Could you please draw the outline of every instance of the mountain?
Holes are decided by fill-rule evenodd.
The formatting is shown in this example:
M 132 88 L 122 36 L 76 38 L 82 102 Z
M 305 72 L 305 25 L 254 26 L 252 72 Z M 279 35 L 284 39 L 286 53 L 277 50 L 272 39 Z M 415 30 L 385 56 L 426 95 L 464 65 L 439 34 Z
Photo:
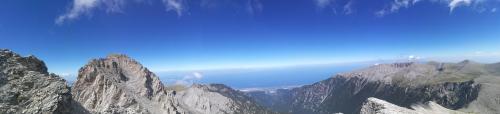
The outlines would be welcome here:
M 276 113 L 269 110 L 264 107 L 258 105 L 249 97 L 240 92 L 222 84 L 211 84 L 205 85 L 199 84 L 195 84 L 185 90 L 178 92 L 176 96 L 182 107 L 184 107 L 193 112 L 190 113 L 206 114 L 274 114 Z
M 77 80 L 74 84 L 71 92 L 75 100 L 82 104 L 83 107 L 92 113 L 129 113 L 174 114 L 197 114 L 220 113 L 226 113 L 230 114 L 239 113 L 259 114 L 274 113 L 260 106 L 256 105 L 251 99 L 244 96 L 244 94 L 222 85 L 196 85 L 180 90 L 170 89 L 164 86 L 157 76 L 146 68 L 136 61 L 124 55 L 112 54 L 105 58 L 91 60 L 89 63 L 80 69 Z
M 33 56 L 23 57 L 7 49 L 0 49 L 0 113 L 13 114 L 13 113 L 36 114 L 40 113 L 47 114 L 57 114 L 70 113 L 72 108 L 72 103 L 70 89 L 66 84 L 65 80 L 54 74 L 48 72 L 44 62 Z
M 459 110 L 466 112 L 481 113 L 496 113 L 500 112 L 500 90 L 498 90 L 500 83 L 499 69 L 500 64 L 481 64 L 466 60 L 459 63 L 440 63 L 436 62 L 420 63 L 413 62 L 375 65 L 370 67 L 346 73 L 341 73 L 328 79 L 309 85 L 287 90 L 279 90 L 273 93 L 259 92 L 248 92 L 246 94 L 255 99 L 260 104 L 281 112 L 285 112 L 298 114 L 307 113 L 335 113 L 339 112 L 351 114 L 352 113 L 359 113 L 364 102 L 370 97 L 374 97 L 408 108 L 415 104 L 432 101 L 448 109 Z
M 127 56 L 114 54 L 104 58 L 91 60 L 88 64 L 81 68 L 78 75 L 77 80 L 74 84 L 71 92 L 75 101 L 79 102 L 88 110 L 93 113 L 163 113 L 169 113 L 173 114 L 178 113 L 185 112 L 184 110 L 177 108 L 178 104 L 173 98 L 173 91 L 166 91 L 163 85 L 155 75 L 136 61 L 129 58 Z
M 423 104 L 419 104 L 413 105 L 411 109 L 406 108 L 404 107 L 400 107 L 383 100 L 371 97 L 367 99 L 367 100 L 362 106 L 361 111 L 360 109 L 360 114 L 465 114 L 465 113 L 457 111 L 450 110 L 445 108 L 434 102 L 430 101 Z

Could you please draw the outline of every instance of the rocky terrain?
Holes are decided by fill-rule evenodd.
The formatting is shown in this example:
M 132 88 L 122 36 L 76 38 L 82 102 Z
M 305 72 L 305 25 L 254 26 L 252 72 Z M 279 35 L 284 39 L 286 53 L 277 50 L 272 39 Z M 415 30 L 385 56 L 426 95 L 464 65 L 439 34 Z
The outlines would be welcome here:
M 291 89 L 279 89 L 273 92 L 259 91 L 253 91 L 244 93 L 221 84 L 195 84 L 189 87 L 173 89 L 165 86 L 156 75 L 136 61 L 124 55 L 116 54 L 109 55 L 105 58 L 94 59 L 80 69 L 77 79 L 70 88 L 65 80 L 54 74 L 48 72 L 44 62 L 33 56 L 23 57 L 9 50 L 0 49 L 0 113 L 15 113 L 70 114 L 87 114 L 91 113 L 108 114 L 122 113 L 129 114 L 135 113 L 148 114 L 273 114 L 279 112 L 297 114 L 321 114 L 340 113 L 353 114 L 357 113 L 370 114 L 381 114 L 404 113 L 416 114 L 437 113 L 500 113 L 500 64 L 481 64 L 470 61 L 465 61 L 458 63 L 440 63 L 436 62 L 420 63 L 413 62 L 375 65 L 370 67 L 346 73 L 341 73 L 330 78 L 313 84 Z
M 186 108 L 194 113 L 205 114 L 274 114 L 275 112 L 270 111 L 263 107 L 256 104 L 250 97 L 246 96 L 242 92 L 232 89 L 231 88 L 221 84 L 209 84 L 207 85 L 195 84 L 185 90 L 179 92 L 176 96 L 182 107 Z
M 178 107 L 178 105 L 173 98 L 173 91 L 165 91 L 164 86 L 154 74 L 137 62 L 123 55 L 111 55 L 106 58 L 92 60 L 86 65 L 79 70 L 77 80 L 74 84 L 71 92 L 74 99 L 92 113 L 153 113 L 157 114 L 164 113 L 168 113 L 173 114 L 186 112 Z
M 23 57 L 9 50 L 4 49 L 0 49 L 0 113 L 5 114 L 21 113 L 28 114 L 55 114 L 70 113 L 72 110 L 72 105 L 70 89 L 66 84 L 65 80 L 54 74 L 49 74 L 44 62 L 33 56 Z
M 123 113 L 168 114 L 233 114 L 237 113 L 260 114 L 273 113 L 257 105 L 250 99 L 243 94 L 228 87 L 221 85 L 194 85 L 184 90 L 175 90 L 167 89 L 154 73 L 151 72 L 136 61 L 124 55 L 113 54 L 105 58 L 91 60 L 88 64 L 81 68 L 77 80 L 73 86 L 72 93 L 75 100 L 82 104 L 83 107 L 92 113 Z
M 216 84 L 202 85 L 198 84 L 188 87 L 183 90 L 175 90 L 169 89 L 163 85 L 156 75 L 136 61 L 124 55 L 112 54 L 105 58 L 91 60 L 89 63 L 80 69 L 77 79 L 71 88 L 67 86 L 67 82 L 57 75 L 48 73 L 44 62 L 33 56 L 23 57 L 9 50 L 1 49 L 0 54 L 0 113 L 5 114 L 17 113 L 28 114 L 139 114 L 236 114 L 240 113 L 251 114 L 273 114 L 274 112 L 256 104 L 253 100 L 238 91 L 221 84 Z
M 305 113 L 335 113 L 339 112 L 351 114 L 352 113 L 359 113 L 361 107 L 368 97 L 374 97 L 408 108 L 415 104 L 432 101 L 446 108 L 467 112 L 478 113 L 498 113 L 500 105 L 497 99 L 500 95 L 498 88 L 500 83 L 498 73 L 500 70 L 499 64 L 481 64 L 469 61 L 465 61 L 458 63 L 439 63 L 435 62 L 423 63 L 412 63 L 414 62 L 375 65 L 368 68 L 362 69 L 347 73 L 342 73 L 328 79 L 309 85 L 288 90 L 279 90 L 275 93 L 255 92 L 246 93 L 259 103 L 277 111 L 300 114 Z
M 465 113 L 448 109 L 445 108 L 434 102 L 430 101 L 423 104 L 417 104 L 412 106 L 411 109 L 406 108 L 395 105 L 383 100 L 371 97 L 367 99 L 367 100 L 362 106 L 361 111 L 360 109 L 360 114 L 465 114 Z

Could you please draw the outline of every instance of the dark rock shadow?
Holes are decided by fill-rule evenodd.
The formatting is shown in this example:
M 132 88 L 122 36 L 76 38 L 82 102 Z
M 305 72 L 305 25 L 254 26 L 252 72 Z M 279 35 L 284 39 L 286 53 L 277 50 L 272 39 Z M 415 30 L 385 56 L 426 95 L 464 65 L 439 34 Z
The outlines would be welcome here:
M 71 99 L 71 111 L 72 109 L 71 113 L 74 114 L 91 114 L 90 111 L 89 111 L 86 109 L 78 102 L 73 99 Z

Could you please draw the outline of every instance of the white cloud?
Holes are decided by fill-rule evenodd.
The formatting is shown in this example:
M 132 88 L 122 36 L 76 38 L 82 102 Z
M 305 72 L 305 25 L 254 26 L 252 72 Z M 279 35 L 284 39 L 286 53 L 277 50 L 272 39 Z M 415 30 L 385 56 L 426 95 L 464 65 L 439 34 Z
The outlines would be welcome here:
M 198 72 L 192 72 L 192 73 L 185 76 L 180 80 L 175 81 L 175 84 L 180 85 L 189 85 L 196 82 L 197 81 L 201 80 L 204 76 L 202 73 Z
M 376 12 L 375 15 L 380 16 L 380 17 L 388 14 L 397 12 L 398 11 L 402 8 L 409 8 L 410 6 L 415 4 L 421 0 L 393 0 L 393 2 L 391 2 L 389 6 L 381 10 Z
M 420 59 L 421 59 L 421 57 L 413 55 L 409 55 L 411 56 L 408 56 L 408 61 L 416 61 Z
M 448 6 L 450 9 L 450 13 L 452 13 L 455 8 L 459 6 L 469 6 L 472 2 L 472 0 L 451 0 L 448 5 Z
M 94 10 L 104 10 L 108 13 L 123 13 L 123 10 L 126 4 L 130 2 L 134 2 L 136 3 L 146 1 L 152 1 L 150 0 L 73 0 L 72 4 L 70 5 L 68 10 L 63 14 L 59 16 L 54 20 L 56 24 L 60 25 L 72 20 L 75 20 L 83 16 L 90 16 Z M 188 0 L 158 0 L 165 8 L 167 12 L 175 12 L 178 16 L 182 16 L 186 12 L 188 11 L 189 7 L 187 4 Z M 241 2 L 243 3 L 242 7 L 246 9 L 250 14 L 261 12 L 263 10 L 263 6 L 260 0 L 245 0 L 249 2 Z M 208 2 L 208 0 L 201 0 L 200 5 L 201 7 L 206 6 L 207 3 L 211 3 L 215 4 L 221 2 L 221 1 Z M 237 1 L 233 3 L 238 3 Z M 331 0 L 326 0 L 329 1 Z
M 259 1 L 261 0 L 248 0 L 248 4 L 246 5 L 247 9 L 247 12 L 252 15 L 257 14 L 255 13 L 259 13 L 263 11 L 263 4 Z
M 185 12 L 187 9 L 185 3 L 187 1 L 181 0 L 163 0 L 163 2 L 165 6 L 167 11 L 172 11 L 176 12 L 178 16 L 182 16 L 183 12 Z
M 350 0 L 345 6 L 344 4 L 343 11 L 344 9 L 344 14 L 350 14 L 354 13 L 353 5 L 353 3 L 354 5 L 353 0 Z
M 128 2 L 133 2 L 152 1 L 150 0 L 73 0 L 68 9 L 65 13 L 59 16 L 55 20 L 56 24 L 60 25 L 72 20 L 75 20 L 83 16 L 90 16 L 94 10 L 104 10 L 108 13 L 114 13 L 118 12 L 122 13 L 125 6 Z M 451 14 L 457 7 L 470 7 L 481 12 L 484 11 L 496 12 L 497 10 L 496 6 L 500 1 L 498 0 L 393 0 L 388 3 L 381 10 L 375 11 L 375 15 L 380 16 L 384 16 L 388 14 L 395 13 L 404 8 L 409 8 L 414 5 L 420 2 L 427 2 L 439 4 L 445 4 L 449 9 Z M 344 14 L 351 14 L 355 11 L 357 12 L 361 10 L 353 6 L 353 0 L 313 0 L 316 7 L 321 9 L 328 8 L 333 8 L 336 13 L 336 7 L 341 7 L 337 9 L 343 9 Z M 165 8 L 167 12 L 175 12 L 179 16 L 181 16 L 188 11 L 189 7 L 188 4 L 189 0 L 158 0 Z M 263 8 L 263 4 L 258 0 L 245 0 L 249 2 L 238 2 L 244 4 L 240 6 L 244 9 L 251 14 L 261 12 Z M 207 0 L 201 0 L 200 7 L 209 6 L 209 7 L 220 6 L 215 4 L 220 4 L 222 1 L 215 0 L 211 1 Z M 239 3 L 237 2 L 232 2 L 232 5 Z M 228 0 L 230 2 L 234 0 Z M 370 12 L 374 12 L 371 9 Z M 359 2 L 364 2 L 362 1 L 356 1 Z
M 199 80 L 200 79 L 204 76 L 199 72 L 193 72 L 192 74 L 194 78 L 195 79 Z
M 66 21 L 75 19 L 79 17 L 84 14 L 87 14 L 92 10 L 98 5 L 100 1 L 98 0 L 74 0 L 70 10 L 66 13 L 58 17 L 55 22 L 57 23 L 55 24 L 62 24 Z
M 409 8 L 417 3 L 422 2 L 427 2 L 437 4 L 444 4 L 449 8 L 449 12 L 452 13 L 456 8 L 461 7 L 468 7 L 472 9 L 473 10 L 480 12 L 487 11 L 496 12 L 496 8 L 495 8 L 491 6 L 495 6 L 491 4 L 496 4 L 500 3 L 500 1 L 496 0 L 393 0 L 389 5 L 381 10 L 375 12 L 375 15 L 379 16 L 383 16 L 389 14 L 398 12 L 401 8 Z
M 324 8 L 330 5 L 335 1 L 333 0 L 314 0 L 317 6 L 317 7 L 322 8 Z
M 73 0 L 73 3 L 68 11 L 62 15 L 56 18 L 55 23 L 59 25 L 60 25 L 68 21 L 77 19 L 83 15 L 91 15 L 92 11 L 97 9 L 101 7 L 106 10 L 106 12 L 110 13 L 121 12 L 126 3 L 127 0 Z M 140 0 L 135 0 L 138 1 L 142 1 Z
M 94 10 L 98 10 L 103 9 L 108 13 L 122 13 L 125 6 L 128 2 L 141 3 L 139 2 L 148 1 L 146 0 L 73 0 L 73 1 L 69 8 L 65 13 L 61 15 L 56 18 L 55 23 L 59 25 L 63 24 L 69 21 L 77 19 L 85 15 L 90 16 Z M 165 5 L 167 11 L 175 11 L 179 16 L 182 15 L 182 14 L 186 7 L 184 4 L 184 0 L 162 0 Z

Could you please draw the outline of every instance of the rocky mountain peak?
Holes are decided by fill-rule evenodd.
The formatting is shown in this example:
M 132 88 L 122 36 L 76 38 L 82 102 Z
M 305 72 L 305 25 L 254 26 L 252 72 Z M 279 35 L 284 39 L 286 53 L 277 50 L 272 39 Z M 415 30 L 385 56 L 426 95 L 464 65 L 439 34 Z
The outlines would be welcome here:
M 72 92 L 75 100 L 79 102 L 88 110 L 93 113 L 125 113 L 170 114 L 184 113 L 203 114 L 208 113 L 212 114 L 225 113 L 245 113 L 256 114 L 261 112 L 272 113 L 272 112 L 251 102 L 250 99 L 239 92 L 221 84 L 213 84 L 207 85 L 195 84 L 185 90 L 174 91 L 166 88 L 156 75 L 136 61 L 125 55 L 117 54 L 111 54 L 105 58 L 93 59 L 86 65 L 80 69 L 77 80 L 74 84 Z
M 177 109 L 172 103 L 171 92 L 165 90 L 164 86 L 157 76 L 139 63 L 133 59 L 125 55 L 119 54 L 111 54 L 105 58 L 93 59 L 86 65 L 80 69 L 77 80 L 74 84 L 72 92 L 76 101 L 80 102 L 84 107 L 92 112 L 105 112 L 128 113 L 158 113 L 165 112 L 176 113 Z
M 43 61 L 40 60 L 33 56 L 23 57 L 18 54 L 6 49 L 0 49 L 0 113 L 65 113 L 69 113 L 71 108 L 71 96 L 69 88 L 66 84 L 65 80 L 54 74 L 49 74 Z
M 48 74 L 47 68 L 44 62 L 32 55 L 25 57 L 23 57 L 18 54 L 13 52 L 13 51 L 6 49 L 0 49 L 0 61 L 4 63 L 0 67 L 4 68 L 8 68 L 7 70 L 13 71 L 14 69 L 18 71 L 34 71 L 39 72 L 44 74 Z

